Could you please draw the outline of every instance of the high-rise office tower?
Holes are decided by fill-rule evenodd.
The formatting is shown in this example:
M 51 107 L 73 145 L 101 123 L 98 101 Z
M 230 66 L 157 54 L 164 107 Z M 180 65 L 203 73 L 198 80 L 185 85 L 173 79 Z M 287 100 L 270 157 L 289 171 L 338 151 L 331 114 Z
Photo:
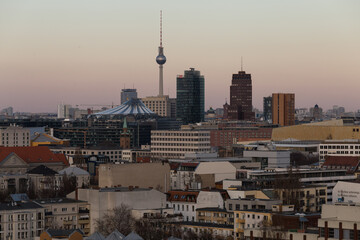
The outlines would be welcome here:
M 137 93 L 136 89 L 122 89 L 121 96 L 121 104 L 125 103 L 127 101 L 132 99 L 137 98 Z
M 190 68 L 190 70 L 186 70 L 183 75 L 177 75 L 177 87 L 176 114 L 176 118 L 181 121 L 185 124 L 192 123 L 196 123 L 204 121 L 204 87 L 204 76 L 200 75 L 200 71 L 196 71 L 194 68 Z
M 264 97 L 263 100 L 263 110 L 264 120 L 267 121 L 271 121 L 272 119 L 272 97 L 270 96 L 268 97 Z
M 293 93 L 273 93 L 272 96 L 272 120 L 273 124 L 278 124 L 281 126 L 287 126 L 294 125 L 295 123 L 295 94 Z
M 224 116 L 231 120 L 240 120 L 253 121 L 255 120 L 255 116 L 252 110 L 252 85 L 251 74 L 248 74 L 244 71 L 239 71 L 238 74 L 233 74 L 232 80 L 232 84 L 230 87 L 230 104 L 226 106 L 224 104 L 224 112 L 225 110 Z

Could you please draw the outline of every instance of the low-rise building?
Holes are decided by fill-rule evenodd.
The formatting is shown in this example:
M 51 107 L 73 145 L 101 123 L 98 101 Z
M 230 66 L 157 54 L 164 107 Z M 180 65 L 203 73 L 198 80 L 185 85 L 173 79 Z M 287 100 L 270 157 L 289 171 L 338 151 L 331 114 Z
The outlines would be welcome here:
M 96 220 L 102 217 L 109 211 L 123 204 L 127 205 L 131 210 L 135 210 L 158 209 L 159 211 L 166 208 L 166 195 L 157 190 L 149 188 L 119 187 L 114 188 L 86 189 L 78 189 L 67 196 L 70 198 L 87 202 L 90 204 L 90 234 L 94 232 L 96 227 Z
M 272 222 L 272 212 L 268 210 L 244 210 L 240 211 L 234 211 L 234 231 L 235 237 L 233 238 L 237 240 L 244 239 L 244 231 L 247 229 L 259 229 L 265 226 L 271 226 Z
M 151 131 L 151 155 L 153 159 L 175 159 L 184 158 L 186 153 L 206 153 L 211 152 L 210 139 L 210 131 L 181 130 L 176 131 L 162 130 L 158 130 L 156 131 Z
M 320 235 L 318 240 L 335 239 L 360 239 L 360 231 L 358 226 L 360 226 L 360 205 L 353 203 L 337 203 L 335 204 L 327 204 L 323 205 L 321 217 L 318 222 L 318 226 L 320 229 Z
M 360 140 L 358 139 L 347 139 L 343 140 L 326 140 L 322 143 L 319 146 L 319 158 L 321 166 L 325 161 L 327 156 L 347 156 L 360 157 Z M 354 134 L 359 132 L 359 128 L 354 128 Z
M 10 202 L 6 202 L 0 203 L 0 239 L 24 239 L 31 240 L 40 235 L 43 230 L 45 229 L 44 208 L 38 204 L 34 202 L 26 201 L 12 201 Z
M 333 203 L 351 202 L 355 203 L 360 204 L 360 183 L 358 182 L 348 182 L 338 181 L 333 189 L 332 200 Z
M 86 202 L 73 199 L 63 198 L 53 198 L 51 199 L 43 199 L 35 200 L 35 202 L 45 208 L 45 228 L 56 229 L 80 229 L 86 235 L 88 235 L 90 231 L 90 205 Z
M 255 162 L 260 162 L 261 164 L 261 169 L 270 168 L 286 168 L 290 166 L 290 151 L 280 150 L 245 150 L 242 155 L 246 158 L 251 158 Z
M 137 186 L 141 188 L 146 188 L 151 187 L 157 189 L 161 191 L 166 192 L 170 189 L 170 164 L 163 162 L 155 162 L 151 163 L 141 163 L 119 164 L 101 164 L 99 167 L 99 187 L 114 187 L 119 185 L 127 187 L 130 186 Z
M 199 208 L 195 210 L 197 214 L 196 221 L 199 222 L 212 223 L 216 224 L 233 225 L 234 221 L 234 217 L 233 212 L 227 211 L 226 209 L 222 208 Z

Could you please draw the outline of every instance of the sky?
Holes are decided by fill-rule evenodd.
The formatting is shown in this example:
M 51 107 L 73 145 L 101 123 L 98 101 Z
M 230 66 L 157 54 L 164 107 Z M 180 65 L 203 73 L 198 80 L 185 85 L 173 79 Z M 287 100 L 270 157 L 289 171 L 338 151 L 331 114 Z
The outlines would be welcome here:
M 164 93 L 176 98 L 176 76 L 193 66 L 205 76 L 205 107 L 221 107 L 229 97 L 232 74 L 241 70 L 241 56 L 243 60 L 243 69 L 252 75 L 254 107 L 262 110 L 263 97 L 276 92 L 295 92 L 296 107 L 311 107 L 317 104 L 324 109 L 337 105 L 344 106 L 348 112 L 359 109 L 360 69 L 360 0 L 354 0 L 258 0 L 228 0 L 224 1 L 206 0 L 184 0 L 180 1 L 140 0 L 127 1 L 121 0 L 0 0 L 0 109 L 10 106 L 16 111 L 39 112 L 56 112 L 57 104 L 64 103 L 85 108 L 89 105 L 108 105 L 120 103 L 120 89 L 136 87 L 139 97 L 158 95 L 158 66 L 155 61 L 159 44 L 159 14 L 163 10 L 163 46 L 167 61 L 164 67 Z

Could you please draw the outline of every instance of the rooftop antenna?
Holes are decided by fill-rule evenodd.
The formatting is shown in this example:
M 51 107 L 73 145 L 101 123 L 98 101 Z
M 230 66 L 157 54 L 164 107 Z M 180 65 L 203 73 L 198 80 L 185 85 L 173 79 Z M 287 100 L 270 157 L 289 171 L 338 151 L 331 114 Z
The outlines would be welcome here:
M 156 57 L 156 61 L 159 65 L 159 92 L 158 96 L 163 97 L 163 64 L 165 64 L 166 60 L 166 58 L 163 53 L 162 38 L 162 11 L 160 11 L 160 45 L 158 49 L 158 56 Z
M 162 47 L 162 10 L 160 10 L 160 47 Z
M 241 55 L 241 71 L 243 71 L 243 57 Z

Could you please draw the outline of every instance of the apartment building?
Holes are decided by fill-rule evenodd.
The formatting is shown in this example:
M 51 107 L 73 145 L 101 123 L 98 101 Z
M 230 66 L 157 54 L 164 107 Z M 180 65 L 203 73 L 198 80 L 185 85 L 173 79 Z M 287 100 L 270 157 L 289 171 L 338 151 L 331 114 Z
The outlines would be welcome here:
M 320 144 L 319 147 L 319 157 L 320 165 L 321 165 L 325 162 L 326 156 L 354 156 L 359 157 L 360 155 L 360 140 L 358 139 L 349 139 L 345 140 L 327 140 Z M 356 130 L 360 130 L 358 129 L 353 129 Z
M 159 131 L 151 131 L 151 155 L 153 159 L 175 159 L 184 158 L 186 153 L 207 153 L 211 152 L 210 139 L 210 131 L 191 131 L 185 130 L 175 131 L 161 130 Z
M 244 210 L 240 211 L 234 211 L 234 231 L 235 237 L 233 238 L 237 240 L 244 239 L 244 231 L 247 229 L 258 229 L 264 226 L 270 226 L 272 223 L 272 214 L 270 210 Z
M 45 224 L 44 213 L 45 209 L 37 203 L 28 201 L 14 201 L 6 203 L 0 203 L 0 240 L 14 239 L 18 239 L 31 240 L 40 235 L 45 228 Z
M 63 198 L 54 198 L 50 199 L 35 200 L 35 202 L 45 208 L 45 228 L 58 229 L 79 229 L 83 231 L 87 236 L 90 232 L 90 205 L 86 202 L 73 199 Z
M 30 146 L 30 130 L 19 126 L 11 125 L 11 126 L 4 128 L 0 128 L 0 146 L 9 147 L 19 147 Z

